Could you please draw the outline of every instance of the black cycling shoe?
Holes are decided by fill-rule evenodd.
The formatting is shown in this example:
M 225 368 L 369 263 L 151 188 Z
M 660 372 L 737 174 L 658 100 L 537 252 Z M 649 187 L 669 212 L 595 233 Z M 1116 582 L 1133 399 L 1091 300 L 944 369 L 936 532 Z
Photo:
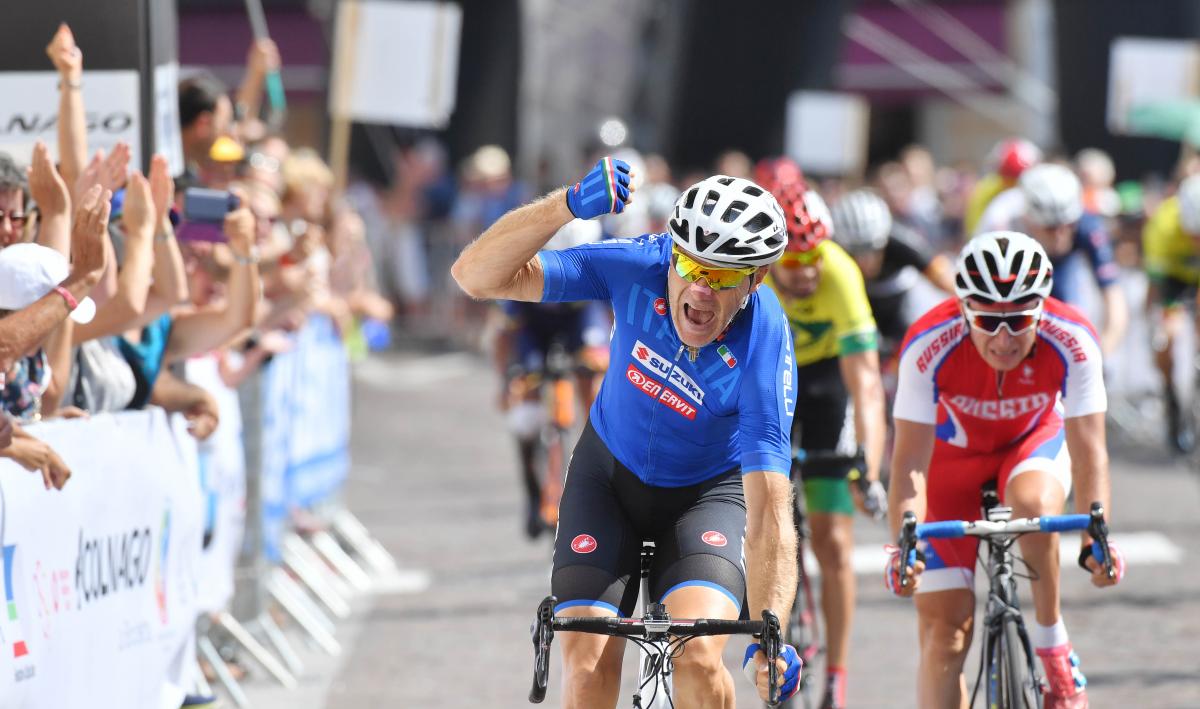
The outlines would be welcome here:
M 538 506 L 534 504 L 527 504 L 527 513 L 525 523 L 525 534 L 531 540 L 537 539 L 543 532 L 547 531 L 547 526 L 545 521 L 541 515 Z
M 1164 398 L 1168 428 L 1168 447 L 1174 452 L 1180 454 L 1188 454 L 1195 448 L 1195 434 L 1192 428 L 1191 422 L 1187 420 L 1173 388 L 1167 387 Z

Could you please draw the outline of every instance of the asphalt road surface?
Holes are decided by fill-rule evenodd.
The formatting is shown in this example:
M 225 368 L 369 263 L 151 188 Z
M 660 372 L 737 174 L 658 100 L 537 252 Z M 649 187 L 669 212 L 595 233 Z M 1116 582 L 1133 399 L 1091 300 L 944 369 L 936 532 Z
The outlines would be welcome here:
M 533 659 L 528 629 L 537 603 L 549 592 L 550 539 L 530 541 L 523 536 L 515 450 L 494 404 L 496 383 L 486 363 L 470 354 L 395 354 L 360 366 L 355 376 L 354 471 L 344 497 L 348 505 L 406 569 L 428 573 L 429 583 L 415 592 L 383 594 L 357 600 L 355 616 L 338 627 L 343 656 L 334 659 L 302 646 L 306 669 L 299 692 L 285 692 L 256 673 L 247 686 L 255 707 L 405 708 L 526 707 Z M 1069 633 L 1083 661 L 1092 707 L 1194 708 L 1200 706 L 1200 578 L 1194 546 L 1200 535 L 1200 476 L 1145 442 L 1133 443 L 1112 437 L 1114 493 L 1112 527 L 1116 540 L 1123 540 L 1131 562 L 1125 582 L 1115 589 L 1096 590 L 1074 566 L 1063 569 L 1063 607 Z M 853 636 L 849 697 L 851 707 L 915 707 L 916 625 L 911 603 L 890 597 L 881 585 L 885 528 L 861 518 L 856 529 L 859 598 Z M 736 670 L 745 643 L 734 640 L 727 651 L 741 707 L 758 706 L 751 686 Z M 558 706 L 561 674 L 555 658 L 546 706 Z M 632 651 L 628 653 L 621 706 L 629 706 Z

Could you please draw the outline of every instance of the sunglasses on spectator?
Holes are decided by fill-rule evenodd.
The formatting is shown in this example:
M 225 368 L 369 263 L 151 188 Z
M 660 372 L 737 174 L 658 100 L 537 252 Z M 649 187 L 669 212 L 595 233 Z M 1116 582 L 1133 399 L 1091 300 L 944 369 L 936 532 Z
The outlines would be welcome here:
M 694 283 L 703 279 L 712 290 L 717 291 L 736 287 L 756 271 L 756 267 L 736 268 L 718 268 L 699 263 L 678 249 L 673 246 L 672 253 L 672 260 L 676 273 L 687 282 Z
M 806 252 L 786 252 L 779 258 L 778 264 L 784 268 L 791 269 L 818 264 L 821 260 L 821 251 L 814 249 Z
M 7 218 L 15 227 L 20 227 L 24 225 L 29 215 L 25 212 L 8 211 L 0 210 L 0 224 Z
M 1043 304 L 1039 303 L 1035 308 L 1020 311 L 1004 312 L 978 311 L 964 303 L 963 308 L 971 327 L 989 335 L 997 335 L 1002 327 L 1007 329 L 1011 335 L 1016 336 L 1022 335 L 1037 326 L 1043 311 Z

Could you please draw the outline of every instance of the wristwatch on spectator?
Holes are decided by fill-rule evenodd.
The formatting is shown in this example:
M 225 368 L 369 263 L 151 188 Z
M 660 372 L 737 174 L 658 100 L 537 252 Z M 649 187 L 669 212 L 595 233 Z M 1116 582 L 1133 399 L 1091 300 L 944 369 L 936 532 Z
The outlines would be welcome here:
M 240 254 L 234 249 L 230 249 L 236 262 L 243 265 L 254 265 L 260 263 L 260 252 L 257 245 L 251 245 L 250 247 L 248 256 L 244 256 Z

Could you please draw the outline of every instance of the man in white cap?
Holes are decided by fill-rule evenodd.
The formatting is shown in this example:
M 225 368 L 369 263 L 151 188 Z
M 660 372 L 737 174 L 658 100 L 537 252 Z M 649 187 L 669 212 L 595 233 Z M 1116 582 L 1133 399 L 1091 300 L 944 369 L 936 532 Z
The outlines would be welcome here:
M 71 314 L 77 319 L 90 319 L 96 308 L 87 296 L 102 274 L 106 263 L 104 242 L 110 210 L 111 193 L 96 186 L 87 192 L 79 202 L 72 225 L 71 266 L 67 267 L 62 257 L 48 249 L 59 259 L 54 265 L 48 265 L 52 259 L 44 259 L 23 248 L 5 257 L 13 247 L 0 251 L 0 256 L 14 265 L 13 273 L 23 273 L 22 280 L 0 275 L 0 287 L 8 297 L 0 307 L 11 312 L 0 319 L 0 384 L 4 383 L 4 373 L 10 371 L 21 358 L 34 349 Z M 34 439 L 18 427 L 0 424 L 0 456 L 12 458 L 28 469 L 40 471 L 47 486 L 62 487 L 71 473 L 59 457 L 43 443 Z M 36 278 L 24 278 L 32 271 L 46 286 L 21 295 L 22 290 L 37 282 Z M 28 259 L 41 266 L 31 269 L 17 265 Z

